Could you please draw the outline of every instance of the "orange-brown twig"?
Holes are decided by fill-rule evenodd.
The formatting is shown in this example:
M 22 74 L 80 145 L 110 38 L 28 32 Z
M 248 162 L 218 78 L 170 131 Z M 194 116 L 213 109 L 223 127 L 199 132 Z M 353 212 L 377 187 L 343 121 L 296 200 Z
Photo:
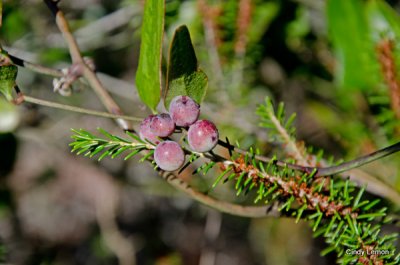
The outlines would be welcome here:
M 391 107 L 395 114 L 398 119 L 400 119 L 400 81 L 397 75 L 397 69 L 393 53 L 394 53 L 394 42 L 389 39 L 385 39 L 378 43 L 376 48 L 378 55 L 378 59 L 380 63 L 384 78 L 387 85 L 390 90 Z
M 351 207 L 347 207 L 340 203 L 334 201 L 330 201 L 328 196 L 316 192 L 305 183 L 298 183 L 295 178 L 286 180 L 280 177 L 270 175 L 261 171 L 250 164 L 245 163 L 244 157 L 242 156 L 234 161 L 233 166 L 233 171 L 238 175 L 239 175 L 245 172 L 247 174 L 247 178 L 251 178 L 254 183 L 259 184 L 263 183 L 267 187 L 276 183 L 279 187 L 278 192 L 285 196 L 291 195 L 295 197 L 299 205 L 307 204 L 307 209 L 312 210 L 319 208 L 320 211 L 325 213 L 326 216 L 332 216 L 336 213 L 343 216 L 349 214 L 355 219 L 357 216 L 357 212 L 354 212 Z

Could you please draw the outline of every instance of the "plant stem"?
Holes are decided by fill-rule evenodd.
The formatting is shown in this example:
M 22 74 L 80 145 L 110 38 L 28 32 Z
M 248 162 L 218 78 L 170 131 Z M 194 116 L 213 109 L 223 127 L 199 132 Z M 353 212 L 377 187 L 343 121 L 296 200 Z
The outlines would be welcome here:
M 29 62 L 17 57 L 10 54 L 8 54 L 9 57 L 14 64 L 19 66 L 24 67 L 33 71 L 37 73 L 51 76 L 56 77 L 61 77 L 65 75 L 59 70 L 50 68 L 37 64 Z
M 84 76 L 87 80 L 90 85 L 102 102 L 103 104 L 107 109 L 110 113 L 120 116 L 123 116 L 123 112 L 113 99 L 105 89 L 95 73 L 88 67 L 86 66 L 84 69 Z M 132 125 L 124 119 L 118 119 L 116 120 L 120 127 L 121 127 L 125 130 L 128 130 L 133 131 L 132 129 Z
M 311 173 L 314 169 L 314 167 L 300 166 L 302 165 L 293 164 L 284 162 L 279 160 L 275 160 L 274 162 L 277 166 L 282 167 L 288 167 L 288 168 L 300 171 L 305 172 Z M 222 140 L 218 140 L 218 144 L 221 146 L 226 148 L 237 153 L 244 155 L 251 154 L 247 151 L 234 146 L 227 143 Z M 253 158 L 260 161 L 268 163 L 272 161 L 273 160 L 272 158 L 260 155 L 254 155 L 253 153 Z
M 105 112 L 98 111 L 92 110 L 87 109 L 74 106 L 48 101 L 32 97 L 24 95 L 23 98 L 25 102 L 36 104 L 53 108 L 60 109 L 68 111 L 80 113 L 97 116 L 108 118 L 119 119 L 123 119 L 133 121 L 140 121 L 143 119 L 141 118 L 126 116 L 117 115 Z
M 205 194 L 200 192 L 193 189 L 186 183 L 182 180 L 177 177 L 171 172 L 160 171 L 159 173 L 166 181 L 177 189 L 187 194 L 187 195 L 203 204 L 222 212 L 237 216 L 248 217 L 252 218 L 271 217 L 278 217 L 283 214 L 276 209 L 269 206 L 245 206 L 239 205 L 217 200 Z
M 76 41 L 71 31 L 68 23 L 66 19 L 65 18 L 64 13 L 59 10 L 58 9 L 55 15 L 56 23 L 68 45 L 70 55 L 73 63 L 84 63 L 83 59 Z M 50 2 L 46 0 L 45 0 L 45 2 Z
M 357 168 L 361 166 L 372 162 L 397 152 L 400 151 L 400 142 L 399 142 L 392 145 L 376 151 L 372 153 L 366 155 L 343 163 L 336 166 L 321 168 L 317 168 L 317 172 L 316 176 L 323 176 L 332 175 L 344 172 L 354 168 Z

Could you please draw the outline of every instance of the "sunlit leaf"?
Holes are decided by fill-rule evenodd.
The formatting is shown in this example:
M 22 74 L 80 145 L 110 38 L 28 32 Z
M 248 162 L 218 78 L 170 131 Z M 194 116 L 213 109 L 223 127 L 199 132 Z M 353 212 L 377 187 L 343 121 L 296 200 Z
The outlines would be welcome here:
M 162 45 L 164 26 L 165 5 L 163 0 L 146 0 L 145 3 L 142 29 L 141 34 L 141 44 L 139 62 L 136 78 L 136 83 L 139 95 L 142 101 L 154 112 L 160 100 L 161 90 L 161 67 Z

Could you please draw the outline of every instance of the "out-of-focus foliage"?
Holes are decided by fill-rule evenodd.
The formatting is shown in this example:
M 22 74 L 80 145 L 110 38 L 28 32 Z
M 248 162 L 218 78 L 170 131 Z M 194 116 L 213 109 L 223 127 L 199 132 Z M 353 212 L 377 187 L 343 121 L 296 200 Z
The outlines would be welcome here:
M 19 114 L 17 111 L 16 106 L 2 98 L 0 98 L 0 133 L 2 133 L 11 132 L 15 130 L 18 125 L 19 121 Z
M 338 80 L 338 85 L 346 87 L 350 92 L 349 88 L 358 90 L 363 89 L 368 89 L 377 85 L 380 81 L 378 78 L 379 69 L 374 50 L 374 44 L 370 40 L 371 32 L 366 15 L 363 1 L 356 0 L 352 1 L 333 0 L 327 2 L 327 12 L 329 32 L 336 50 L 335 50 L 338 61 L 335 76 Z

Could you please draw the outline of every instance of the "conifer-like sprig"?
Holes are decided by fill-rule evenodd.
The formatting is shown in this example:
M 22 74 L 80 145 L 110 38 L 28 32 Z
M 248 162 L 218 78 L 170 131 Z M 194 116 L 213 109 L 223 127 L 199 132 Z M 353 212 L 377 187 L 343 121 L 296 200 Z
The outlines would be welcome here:
M 270 204 L 277 201 L 280 205 L 279 210 L 291 214 L 297 221 L 304 219 L 309 221 L 315 236 L 324 236 L 329 246 L 321 253 L 325 255 L 330 252 L 335 251 L 343 264 L 354 264 L 358 262 L 372 262 L 366 264 L 397 264 L 399 257 L 394 255 L 395 251 L 394 244 L 397 234 L 383 235 L 380 230 L 382 225 L 386 222 L 386 207 L 381 207 L 379 199 L 369 200 L 364 198 L 365 188 L 358 188 L 351 181 L 332 176 L 315 179 L 313 173 L 302 173 L 286 168 L 277 167 L 273 161 L 266 163 L 258 162 L 250 153 L 246 156 L 241 155 L 226 161 L 221 166 L 222 172 L 215 180 L 213 188 L 219 183 L 233 181 L 238 194 L 253 194 L 255 203 L 260 202 Z M 364 255 L 358 256 L 352 256 L 346 255 L 346 249 L 364 250 Z M 385 255 L 375 255 L 374 251 L 383 251 L 391 254 Z
M 75 134 L 70 137 L 75 141 L 69 144 L 72 148 L 72 152 L 76 152 L 77 155 L 82 155 L 92 157 L 99 154 L 98 161 L 99 161 L 106 157 L 116 158 L 126 152 L 130 152 L 123 158 L 126 160 L 134 156 L 142 151 L 149 150 L 144 156 L 141 161 L 143 161 L 151 156 L 154 152 L 155 147 L 152 143 L 141 140 L 138 136 L 127 131 L 126 134 L 131 137 L 133 141 L 128 140 L 115 135 L 113 135 L 98 127 L 98 130 L 105 138 L 98 137 L 87 131 L 82 129 L 78 130 L 72 129 Z
M 266 97 L 264 105 L 260 105 L 257 109 L 256 113 L 260 116 L 261 120 L 259 124 L 261 128 L 262 127 L 269 129 L 269 136 L 271 141 L 278 141 L 281 143 L 287 143 L 294 140 L 294 136 L 296 131 L 295 127 L 293 125 L 296 115 L 294 114 L 290 115 L 287 119 L 285 113 L 284 103 L 281 102 L 278 106 L 276 112 L 272 100 L 268 97 Z
M 260 116 L 260 126 L 264 128 L 268 129 L 268 134 L 271 141 L 277 142 L 281 144 L 285 152 L 289 158 L 293 158 L 297 164 L 304 166 L 315 166 L 315 162 L 312 156 L 308 156 L 303 143 L 297 141 L 295 135 L 296 130 L 293 124 L 296 117 L 295 112 L 288 117 L 286 117 L 284 103 L 279 103 L 275 111 L 273 103 L 270 98 L 266 97 L 264 105 L 260 105 L 257 109 L 256 114 Z

